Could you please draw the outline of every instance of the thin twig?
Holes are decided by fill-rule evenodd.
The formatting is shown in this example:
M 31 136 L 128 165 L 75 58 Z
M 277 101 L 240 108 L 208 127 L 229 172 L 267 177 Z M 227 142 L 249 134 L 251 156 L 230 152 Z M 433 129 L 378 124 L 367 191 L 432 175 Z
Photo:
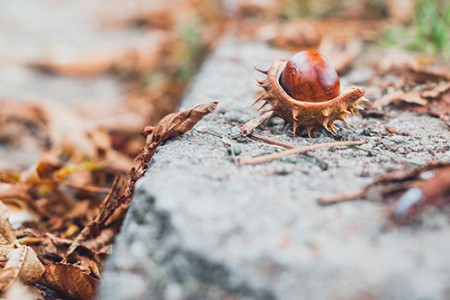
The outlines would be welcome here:
M 277 141 L 277 140 L 272 139 L 262 135 L 254 133 L 251 133 L 249 136 L 260 140 L 272 145 L 278 146 L 287 149 L 294 149 L 295 147 L 295 146 Z
M 330 205 L 365 198 L 371 189 L 377 186 L 383 186 L 380 192 L 382 195 L 396 192 L 407 189 L 413 186 L 416 186 L 420 180 L 410 180 L 406 182 L 398 183 L 394 183 L 384 182 L 384 180 L 376 179 L 361 190 L 349 193 L 336 196 L 326 197 L 322 197 L 317 199 L 317 203 L 321 205 Z M 391 184 L 389 186 L 386 184 Z
M 240 126 L 241 132 L 243 136 L 247 136 L 251 134 L 255 128 L 259 127 L 260 125 L 269 119 L 272 114 L 272 112 L 266 112 L 251 120 Z
M 367 189 L 362 189 L 362 190 L 355 192 L 340 195 L 335 197 L 331 197 L 327 198 L 328 197 L 322 197 L 317 199 L 317 203 L 321 205 L 330 205 L 345 202 L 362 198 L 367 194 Z
M 340 146 L 344 146 L 361 145 L 365 143 L 364 141 L 337 141 L 339 142 L 334 142 L 312 145 L 304 147 L 295 148 L 280 152 L 249 159 L 240 159 L 239 162 L 240 165 L 250 165 L 263 163 L 267 162 L 291 155 L 305 153 L 305 152 L 323 148 L 327 148 Z
M 73 182 L 66 181 L 57 179 L 56 182 L 62 185 L 78 190 L 91 193 L 108 193 L 110 192 L 110 188 L 107 188 L 89 185 L 83 185 L 77 184 Z
M 277 140 L 272 139 L 265 136 L 254 133 L 251 133 L 250 136 L 257 139 L 272 145 L 280 147 L 287 149 L 293 149 L 296 147 L 295 146 L 277 141 Z M 328 165 L 322 160 L 316 156 L 310 153 L 304 153 L 305 156 L 315 159 L 319 167 L 323 170 L 324 170 L 328 169 Z

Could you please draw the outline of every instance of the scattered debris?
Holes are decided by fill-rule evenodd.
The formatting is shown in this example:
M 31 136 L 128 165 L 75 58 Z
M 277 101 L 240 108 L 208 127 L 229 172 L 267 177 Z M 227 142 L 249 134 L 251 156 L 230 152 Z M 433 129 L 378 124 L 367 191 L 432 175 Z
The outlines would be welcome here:
M 334 197 L 324 198 L 319 198 L 318 203 L 322 205 L 328 205 L 365 198 L 373 198 L 375 193 L 376 197 L 386 202 L 395 202 L 394 206 L 391 212 L 391 216 L 395 222 L 404 223 L 410 221 L 428 206 L 434 206 L 439 207 L 450 203 L 450 164 L 446 163 L 436 164 L 431 163 L 416 169 L 409 169 L 387 174 L 379 178 L 361 190 L 355 192 Z

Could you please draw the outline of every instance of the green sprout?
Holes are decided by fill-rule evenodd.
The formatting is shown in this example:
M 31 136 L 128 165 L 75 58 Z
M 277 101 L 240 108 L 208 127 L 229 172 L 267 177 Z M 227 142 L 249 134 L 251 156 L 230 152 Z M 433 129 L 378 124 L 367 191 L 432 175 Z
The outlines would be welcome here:
M 396 46 L 428 54 L 441 55 L 445 60 L 450 60 L 450 4 L 445 1 L 434 0 L 416 0 L 415 16 L 413 25 L 408 27 L 397 25 L 390 28 L 386 31 L 383 39 L 375 47 L 382 46 Z

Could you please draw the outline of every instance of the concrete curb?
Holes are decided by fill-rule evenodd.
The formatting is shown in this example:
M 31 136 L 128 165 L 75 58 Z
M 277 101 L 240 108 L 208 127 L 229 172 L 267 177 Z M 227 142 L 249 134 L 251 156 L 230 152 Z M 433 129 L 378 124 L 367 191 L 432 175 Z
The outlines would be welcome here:
M 213 100 L 220 101 L 219 109 L 199 123 L 194 130 L 162 146 L 152 161 L 150 170 L 138 183 L 133 201 L 121 232 L 117 238 L 112 255 L 107 262 L 99 299 L 361 299 L 367 297 L 379 299 L 442 299 L 450 297 L 449 218 L 439 211 L 428 211 L 416 226 L 397 227 L 388 225 L 384 214 L 386 205 L 380 202 L 360 201 L 329 207 L 320 207 L 315 202 L 316 197 L 357 190 L 388 170 L 401 168 L 405 165 L 382 156 L 372 156 L 367 153 L 345 148 L 320 150 L 313 152 L 328 168 L 324 171 L 315 160 L 298 156 L 288 160 L 253 166 L 237 166 L 225 148 L 222 138 L 204 132 L 222 136 L 233 143 L 245 155 L 255 155 L 275 149 L 266 144 L 238 136 L 236 128 L 229 123 L 246 121 L 257 115 L 251 104 L 257 90 L 253 66 L 268 67 L 272 60 L 289 57 L 288 53 L 279 51 L 257 42 L 241 42 L 225 38 L 204 66 L 183 104 L 182 109 Z M 424 162 L 433 157 L 449 161 L 444 123 L 430 117 L 406 112 L 399 112 L 390 120 L 351 118 L 352 127 L 339 124 L 340 132 L 346 140 L 366 139 L 369 148 L 384 149 L 392 145 L 408 149 L 410 153 L 402 156 Z M 317 139 L 294 138 L 282 131 L 279 122 L 260 132 L 281 141 L 298 146 L 334 140 L 322 132 Z M 408 131 L 410 135 L 365 136 L 360 133 L 368 127 L 382 131 L 386 126 L 396 127 L 401 131 Z

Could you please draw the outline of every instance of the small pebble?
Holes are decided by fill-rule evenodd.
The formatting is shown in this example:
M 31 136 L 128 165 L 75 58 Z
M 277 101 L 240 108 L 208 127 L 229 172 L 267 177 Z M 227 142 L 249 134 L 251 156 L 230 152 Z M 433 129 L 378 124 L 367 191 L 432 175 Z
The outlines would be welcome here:
M 231 145 L 231 146 L 227 148 L 228 155 L 229 153 L 231 156 L 233 152 L 234 154 L 235 155 L 240 155 L 241 153 L 241 148 L 239 146 L 235 145 Z
M 379 134 L 378 130 L 369 128 L 365 128 L 367 129 L 362 130 L 361 134 L 367 136 L 375 136 Z
M 388 150 L 395 152 L 398 150 L 398 147 L 394 145 L 390 145 L 392 146 L 388 146 L 387 149 Z
M 386 129 L 388 130 L 387 131 L 392 134 L 394 134 L 398 133 L 398 129 L 394 127 L 390 127 Z
M 365 170 L 364 170 L 358 175 L 361 177 L 366 178 L 364 177 L 369 177 L 370 175 L 369 171 Z

